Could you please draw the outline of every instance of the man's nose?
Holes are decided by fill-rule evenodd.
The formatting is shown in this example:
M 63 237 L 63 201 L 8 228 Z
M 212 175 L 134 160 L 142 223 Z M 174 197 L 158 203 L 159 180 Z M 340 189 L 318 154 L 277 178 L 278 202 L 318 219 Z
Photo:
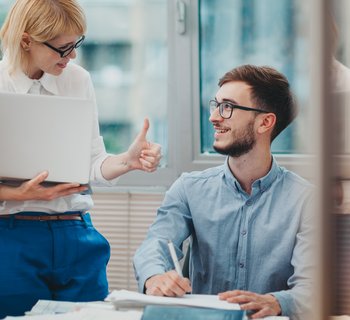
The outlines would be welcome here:
M 209 117 L 209 121 L 213 122 L 217 122 L 218 121 L 223 120 L 223 119 L 220 114 L 218 106 L 210 115 Z

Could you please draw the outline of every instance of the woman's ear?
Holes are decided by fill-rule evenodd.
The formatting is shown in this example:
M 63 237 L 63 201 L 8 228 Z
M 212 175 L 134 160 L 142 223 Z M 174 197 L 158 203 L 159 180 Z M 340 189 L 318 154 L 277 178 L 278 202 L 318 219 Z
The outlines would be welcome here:
M 24 51 L 29 51 L 30 49 L 31 43 L 32 45 L 32 40 L 29 34 L 25 32 L 24 32 L 22 36 L 21 43 L 21 47 L 22 47 Z
M 268 131 L 272 131 L 276 123 L 276 115 L 273 113 L 266 113 L 259 115 L 261 116 L 258 128 L 258 133 L 262 134 Z

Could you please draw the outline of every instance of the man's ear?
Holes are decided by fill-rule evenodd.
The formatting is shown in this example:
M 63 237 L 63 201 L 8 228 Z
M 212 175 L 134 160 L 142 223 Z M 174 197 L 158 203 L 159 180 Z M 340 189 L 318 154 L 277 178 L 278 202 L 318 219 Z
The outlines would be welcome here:
M 29 34 L 28 33 L 24 32 L 22 36 L 21 43 L 21 47 L 22 47 L 24 51 L 29 51 L 32 43 L 32 40 Z
M 276 115 L 273 113 L 265 113 L 260 115 L 257 132 L 261 134 L 262 134 L 268 131 L 272 131 L 276 123 Z

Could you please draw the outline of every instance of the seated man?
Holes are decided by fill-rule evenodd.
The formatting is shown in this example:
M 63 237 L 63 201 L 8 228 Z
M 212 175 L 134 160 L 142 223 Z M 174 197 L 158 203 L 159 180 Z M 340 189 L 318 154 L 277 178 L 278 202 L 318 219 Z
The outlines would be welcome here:
M 176 181 L 168 191 L 144 242 L 137 251 L 134 258 L 134 267 L 140 291 L 151 295 L 180 296 L 188 292 L 199 294 L 219 294 L 220 299 L 240 304 L 242 310 L 251 310 L 253 319 L 269 315 L 285 315 L 295 319 L 307 319 L 302 316 L 310 305 L 312 260 L 310 256 L 312 251 L 310 237 L 314 231 L 311 213 L 306 207 L 311 197 L 311 185 L 302 178 L 278 165 L 272 155 L 270 148 L 272 140 L 293 121 L 296 112 L 288 81 L 284 76 L 272 68 L 245 65 L 227 72 L 219 81 L 219 89 L 214 100 L 209 101 L 210 118 L 215 130 L 213 149 L 228 157 L 223 165 L 199 172 L 185 173 Z M 190 280 L 182 277 L 172 270 L 174 266 L 167 245 L 168 239 L 173 242 L 179 257 L 183 256 L 181 250 L 183 242 L 188 236 L 192 237 L 189 276 Z

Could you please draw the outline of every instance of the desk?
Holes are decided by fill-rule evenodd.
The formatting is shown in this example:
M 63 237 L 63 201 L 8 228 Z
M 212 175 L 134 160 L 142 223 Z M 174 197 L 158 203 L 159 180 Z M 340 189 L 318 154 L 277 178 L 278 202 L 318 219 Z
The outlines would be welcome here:
M 110 302 L 89 302 L 85 303 L 77 302 L 66 302 L 46 300 L 39 300 L 38 302 L 26 316 L 14 317 L 7 317 L 6 320 L 102 320 L 141 320 L 142 314 L 143 314 L 142 309 L 134 310 L 115 310 L 113 304 Z M 260 320 L 288 320 L 288 317 L 267 317 Z M 337 318 L 336 320 L 350 320 L 350 319 Z M 60 312 L 55 314 L 54 312 Z

